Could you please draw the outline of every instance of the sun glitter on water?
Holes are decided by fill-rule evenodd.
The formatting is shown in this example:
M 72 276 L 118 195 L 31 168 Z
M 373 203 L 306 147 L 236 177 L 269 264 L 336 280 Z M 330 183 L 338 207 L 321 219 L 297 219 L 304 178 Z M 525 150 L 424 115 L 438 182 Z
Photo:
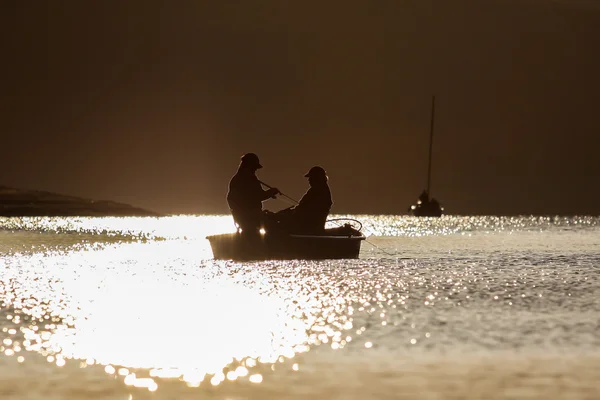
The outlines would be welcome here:
M 106 374 L 122 376 L 127 385 L 157 390 L 157 379 L 181 379 L 191 386 L 197 386 L 209 376 L 212 386 L 227 380 L 247 379 L 251 383 L 261 383 L 262 375 L 250 371 L 258 365 L 277 361 L 308 350 L 310 319 L 303 318 L 311 306 L 309 299 L 304 304 L 292 303 L 294 293 L 282 291 L 266 278 L 252 271 L 232 276 L 226 272 L 237 265 L 207 261 L 197 238 L 144 243 L 136 241 L 121 243 L 91 244 L 64 251 L 49 251 L 12 259 L 4 279 L 3 307 L 13 309 L 14 334 L 18 339 L 4 342 L 6 352 L 34 351 L 61 367 L 70 359 L 82 360 L 84 365 L 105 365 Z M 184 227 L 170 228 L 171 235 L 187 231 Z M 93 231 L 89 221 L 85 221 L 85 231 Z M 187 230 L 202 235 L 195 226 Z M 6 285 L 8 281 L 19 282 L 15 285 Z M 105 230 L 101 223 L 97 230 Z
M 507 248 L 520 249 L 522 240 L 530 240 L 527 257 L 515 262 L 528 264 L 531 250 L 548 252 L 547 240 L 537 239 L 539 230 L 597 229 L 598 219 L 585 217 L 563 218 L 446 217 L 432 221 L 394 216 L 354 217 L 364 221 L 367 232 L 386 250 L 385 257 L 377 259 L 377 249 L 362 248 L 360 260 L 333 263 L 287 262 L 243 264 L 212 261 L 206 235 L 233 230 L 230 216 L 181 217 L 134 219 L 74 218 L 0 219 L 0 261 L 3 273 L 0 277 L 1 318 L 0 352 L 21 362 L 42 357 L 58 369 L 69 365 L 92 366 L 133 386 L 156 391 L 165 380 L 179 380 L 190 386 L 219 385 L 234 380 L 259 385 L 265 380 L 274 362 L 289 359 L 322 343 L 337 351 L 349 344 L 373 353 L 393 337 L 401 344 L 415 348 L 444 345 L 434 340 L 440 327 L 406 322 L 405 316 L 412 308 L 415 321 L 432 313 L 436 317 L 465 304 L 506 303 L 507 307 L 535 298 L 546 300 L 552 292 L 541 292 L 529 281 L 527 269 L 511 274 L 511 281 L 504 282 L 495 269 L 476 263 L 493 255 L 502 266 Z M 577 250 L 597 254 L 596 235 L 577 236 Z M 290 371 L 302 370 L 303 357 L 288 363 Z M 510 233 L 490 243 L 488 231 Z M 387 262 L 389 251 L 406 258 Z M 471 237 L 464 252 L 460 247 L 467 244 L 456 237 L 464 235 Z M 518 334 L 507 341 L 527 340 L 527 336 Z M 507 297 L 505 292 L 514 286 L 514 297 Z M 493 325 L 500 314 L 496 313 L 488 323 Z M 528 234 L 511 235 L 520 229 Z

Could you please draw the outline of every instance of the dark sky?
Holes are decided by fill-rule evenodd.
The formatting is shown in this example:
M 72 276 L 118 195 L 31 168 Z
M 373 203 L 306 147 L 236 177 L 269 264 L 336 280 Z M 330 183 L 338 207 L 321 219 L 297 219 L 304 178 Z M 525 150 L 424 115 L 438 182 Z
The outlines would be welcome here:
M 426 184 L 431 95 L 436 94 L 436 111 L 432 192 L 451 214 L 600 214 L 600 1 L 550 0 L 281 1 L 277 0 L 239 1 L 49 1 L 1 0 L 0 5 L 0 185 L 53 191 L 84 197 L 121 201 L 167 213 L 226 213 L 225 192 L 243 152 L 257 152 L 264 167 L 258 176 L 298 199 L 308 186 L 303 174 L 314 164 L 321 164 L 329 173 L 336 213 L 404 213 Z

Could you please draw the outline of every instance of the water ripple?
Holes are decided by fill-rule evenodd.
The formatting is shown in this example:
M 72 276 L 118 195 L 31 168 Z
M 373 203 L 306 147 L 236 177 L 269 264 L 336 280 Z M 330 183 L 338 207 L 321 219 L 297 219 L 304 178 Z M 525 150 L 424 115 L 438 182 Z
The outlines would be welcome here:
M 359 365 L 376 366 L 385 361 L 393 372 L 414 359 L 440 361 L 447 354 L 505 354 L 517 350 L 558 355 L 564 349 L 591 354 L 600 346 L 600 284 L 596 276 L 600 263 L 596 220 L 586 218 L 555 221 L 522 219 L 512 227 L 490 228 L 501 220 L 486 218 L 475 223 L 470 237 L 463 219 L 457 233 L 413 234 L 406 227 L 417 223 L 400 217 L 361 218 L 369 229 L 386 226 L 398 237 L 372 237 L 379 249 L 365 250 L 360 260 L 239 263 L 211 260 L 207 244 L 199 236 L 208 231 L 227 228 L 222 217 L 208 217 L 204 226 L 195 227 L 199 217 L 131 221 L 113 220 L 60 220 L 54 229 L 50 221 L 14 229 L 13 244 L 27 237 L 22 249 L 2 253 L 0 283 L 0 353 L 25 365 L 40 363 L 39 358 L 56 369 L 101 368 L 102 374 L 117 377 L 127 387 L 154 391 L 174 386 L 209 388 L 235 382 L 244 385 L 274 385 L 273 375 L 283 379 L 312 367 L 324 374 L 333 367 L 340 374 L 365 373 Z M 94 242 L 94 225 L 101 232 L 142 232 L 166 240 L 109 240 L 100 232 Z M 49 237 L 65 246 L 48 244 Z M 336 361 L 337 367 L 327 364 L 324 360 Z M 445 230 L 457 222 L 446 221 Z M 439 222 L 427 222 L 430 228 Z

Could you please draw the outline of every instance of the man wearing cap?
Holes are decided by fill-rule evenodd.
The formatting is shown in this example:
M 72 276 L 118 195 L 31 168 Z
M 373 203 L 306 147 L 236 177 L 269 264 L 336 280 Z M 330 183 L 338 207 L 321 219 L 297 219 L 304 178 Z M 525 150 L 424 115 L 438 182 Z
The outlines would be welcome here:
M 242 156 L 240 164 L 236 173 L 230 181 L 227 197 L 227 201 L 236 225 L 244 232 L 257 233 L 263 224 L 264 215 L 262 208 L 262 202 L 270 198 L 273 198 L 280 193 L 278 189 L 274 188 L 267 190 L 263 190 L 260 182 L 256 176 L 256 171 L 262 167 L 256 154 L 252 153 L 248 153 Z
M 300 200 L 299 204 L 290 210 L 291 214 L 285 224 L 289 232 L 310 234 L 319 233 L 324 230 L 326 220 L 333 203 L 332 201 L 330 189 L 328 185 L 328 177 L 325 170 L 319 166 L 313 166 L 304 176 L 308 178 L 310 187 Z

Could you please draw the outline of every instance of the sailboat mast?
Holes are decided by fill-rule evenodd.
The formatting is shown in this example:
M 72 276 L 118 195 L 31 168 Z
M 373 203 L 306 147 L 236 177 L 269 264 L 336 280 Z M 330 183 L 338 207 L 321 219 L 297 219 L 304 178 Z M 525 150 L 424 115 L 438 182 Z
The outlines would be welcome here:
M 432 96 L 431 120 L 430 131 L 429 155 L 428 173 L 427 186 L 427 193 L 430 194 L 431 175 L 432 157 L 433 138 L 434 126 L 435 104 L 435 96 Z

